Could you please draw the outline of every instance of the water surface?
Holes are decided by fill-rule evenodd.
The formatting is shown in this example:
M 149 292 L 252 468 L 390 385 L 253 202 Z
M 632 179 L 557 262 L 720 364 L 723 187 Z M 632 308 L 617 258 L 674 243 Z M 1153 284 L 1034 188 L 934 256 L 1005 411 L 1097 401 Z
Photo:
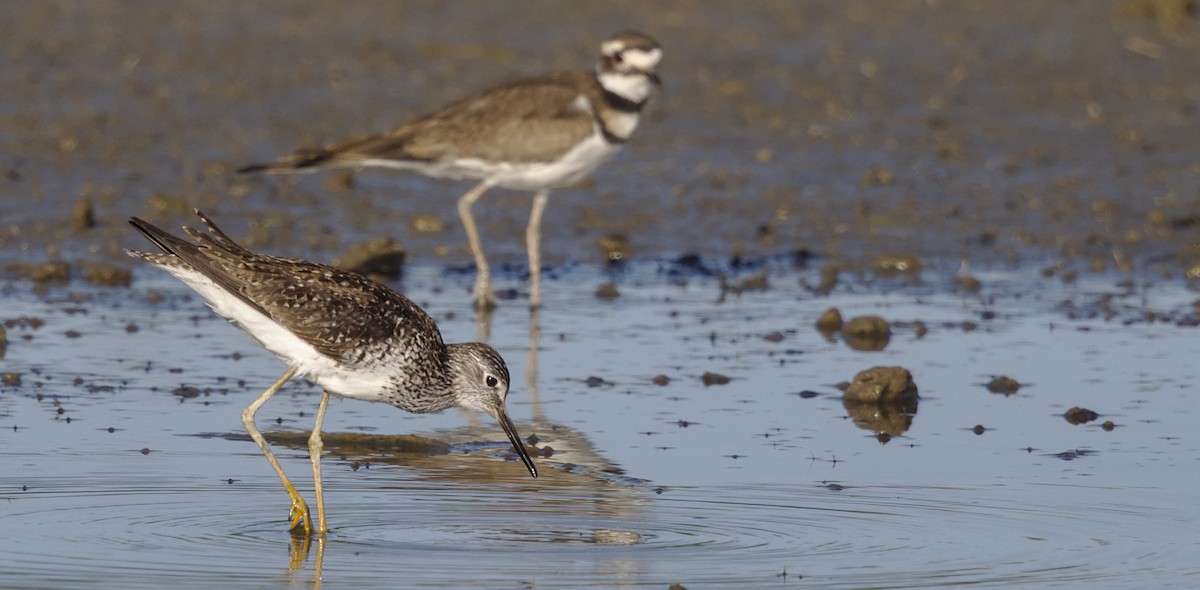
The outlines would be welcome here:
M 4 371 L 21 374 L 21 384 L 0 389 L 4 585 L 14 587 L 288 586 L 310 584 L 317 559 L 327 587 L 501 587 L 738 587 L 1129 586 L 1189 587 L 1200 578 L 1192 565 L 1200 527 L 1191 493 L 1200 456 L 1194 436 L 1195 328 L 1143 319 L 1146 312 L 1187 319 L 1194 294 L 1168 285 L 1133 290 L 1102 277 L 1074 285 L 1012 273 L 988 273 L 982 295 L 960 295 L 934 285 L 896 281 L 885 291 L 850 287 L 816 298 L 799 286 L 810 273 L 773 266 L 769 290 L 721 298 L 718 279 L 697 275 L 666 280 L 666 264 L 640 264 L 622 273 L 616 301 L 593 301 L 593 286 L 613 277 L 597 267 L 559 268 L 538 321 L 536 364 L 530 368 L 530 319 L 519 300 L 503 305 L 492 320 L 491 340 L 508 360 L 516 381 L 508 403 L 522 434 L 536 437 L 542 477 L 529 479 L 490 419 L 455 412 L 416 417 L 383 405 L 334 401 L 327 419 L 326 486 L 331 532 L 324 547 L 295 547 L 286 529 L 286 496 L 254 445 L 241 437 L 239 411 L 284 368 L 163 273 L 143 269 L 131 290 L 10 291 L 4 319 L 38 317 L 43 326 L 10 328 Z M 836 384 L 878 364 L 911 369 L 922 395 L 915 414 L 879 408 L 875 425 L 843 405 Z M 475 338 L 477 326 L 464 309 L 469 276 L 416 266 L 399 286 L 433 312 L 449 341 Z M 898 326 L 883 352 L 859 352 L 814 330 L 811 320 L 832 305 L 847 315 L 880 314 Z M 261 427 L 272 434 L 309 429 L 319 391 L 295 381 L 258 413 Z M 346 434 L 414 434 L 450 445 L 447 452 L 403 452 L 338 445 Z M 311 499 L 306 450 L 276 441 L 285 467 Z M 1024 384 L 1013 396 L 990 393 L 983 385 L 998 374 Z M 1099 412 L 1095 422 L 1072 426 L 1062 416 L 1073 405 Z M 1115 317 L 1077 319 L 1102 297 Z M 726 385 L 703 385 L 705 371 L 730 377 Z M 904 323 L 918 320 L 929 328 L 921 338 Z

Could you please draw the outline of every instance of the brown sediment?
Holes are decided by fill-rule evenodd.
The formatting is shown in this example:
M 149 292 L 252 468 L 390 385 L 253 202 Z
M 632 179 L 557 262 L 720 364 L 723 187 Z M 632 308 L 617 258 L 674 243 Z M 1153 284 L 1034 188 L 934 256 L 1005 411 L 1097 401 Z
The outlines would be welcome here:
M 845 390 L 843 395 L 845 400 L 870 403 L 914 399 L 918 397 L 918 389 L 910 372 L 902 367 L 874 367 L 857 373 Z
M 400 278 L 407 254 L 403 246 L 390 237 L 381 237 L 351 246 L 343 255 L 334 261 L 334 266 L 366 275 L 380 282 Z
M 890 343 L 891 331 L 889 323 L 881 317 L 872 315 L 855 317 L 846 322 L 841 329 L 841 333 L 847 345 L 853 349 L 863 351 L 881 351 Z

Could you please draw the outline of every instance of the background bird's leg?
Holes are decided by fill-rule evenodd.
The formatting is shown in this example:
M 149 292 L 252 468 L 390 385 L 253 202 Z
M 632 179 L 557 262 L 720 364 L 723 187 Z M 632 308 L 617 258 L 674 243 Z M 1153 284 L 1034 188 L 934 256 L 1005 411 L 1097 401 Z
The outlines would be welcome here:
M 320 464 L 323 447 L 323 442 L 321 438 L 321 428 L 330 397 L 329 391 L 323 391 L 314 426 L 309 438 L 308 444 L 312 468 L 318 514 L 317 536 L 323 536 L 327 531 Z
M 484 180 L 472 190 L 460 197 L 458 204 L 459 213 L 466 231 L 470 248 L 474 257 L 477 270 L 477 276 L 473 291 L 473 297 L 476 308 L 483 309 L 495 308 L 496 304 L 490 281 L 490 270 L 482 249 L 477 229 L 471 210 L 472 205 L 493 185 L 492 180 Z
M 530 303 L 531 307 L 535 309 L 541 307 L 540 280 L 540 272 L 541 268 L 540 255 L 541 222 L 548 196 L 548 190 L 542 190 L 537 192 L 534 198 L 530 216 L 526 231 L 526 243 L 529 262 L 531 288 Z
M 288 367 L 287 372 L 253 402 L 242 411 L 242 421 L 245 428 L 251 437 L 255 441 L 281 481 L 291 499 L 291 509 L 289 515 L 291 522 L 291 530 L 298 532 L 302 529 L 306 536 L 312 532 L 312 524 L 307 504 L 287 477 L 273 453 L 268 446 L 266 440 L 258 430 L 255 423 L 255 415 L 259 408 L 285 384 L 296 373 L 296 367 Z

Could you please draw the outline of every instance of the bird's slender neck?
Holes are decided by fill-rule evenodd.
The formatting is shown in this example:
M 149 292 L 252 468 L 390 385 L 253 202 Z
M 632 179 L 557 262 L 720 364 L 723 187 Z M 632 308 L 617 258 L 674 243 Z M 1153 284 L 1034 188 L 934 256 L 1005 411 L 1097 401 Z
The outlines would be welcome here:
M 416 363 L 403 371 L 403 375 L 396 376 L 393 380 L 393 396 L 388 397 L 392 404 L 406 411 L 414 413 L 436 413 L 459 404 L 455 394 L 455 387 L 448 350 L 443 350 L 428 357 L 425 362 Z
M 640 71 L 618 71 L 602 63 L 597 68 L 597 80 L 603 89 L 606 100 L 611 107 L 619 111 L 631 113 L 639 112 L 655 91 L 655 84 L 651 75 Z

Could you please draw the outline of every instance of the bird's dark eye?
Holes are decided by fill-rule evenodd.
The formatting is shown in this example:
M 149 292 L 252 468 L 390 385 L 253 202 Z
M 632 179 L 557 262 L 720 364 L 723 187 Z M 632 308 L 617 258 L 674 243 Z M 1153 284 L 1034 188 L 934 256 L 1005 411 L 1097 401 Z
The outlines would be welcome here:
M 496 387 L 498 383 L 498 379 L 494 376 L 490 375 L 486 375 L 485 382 L 488 387 Z
M 612 57 L 614 63 L 618 64 L 622 64 L 624 60 L 623 56 L 623 52 L 617 51 L 619 52 L 614 53 Z

